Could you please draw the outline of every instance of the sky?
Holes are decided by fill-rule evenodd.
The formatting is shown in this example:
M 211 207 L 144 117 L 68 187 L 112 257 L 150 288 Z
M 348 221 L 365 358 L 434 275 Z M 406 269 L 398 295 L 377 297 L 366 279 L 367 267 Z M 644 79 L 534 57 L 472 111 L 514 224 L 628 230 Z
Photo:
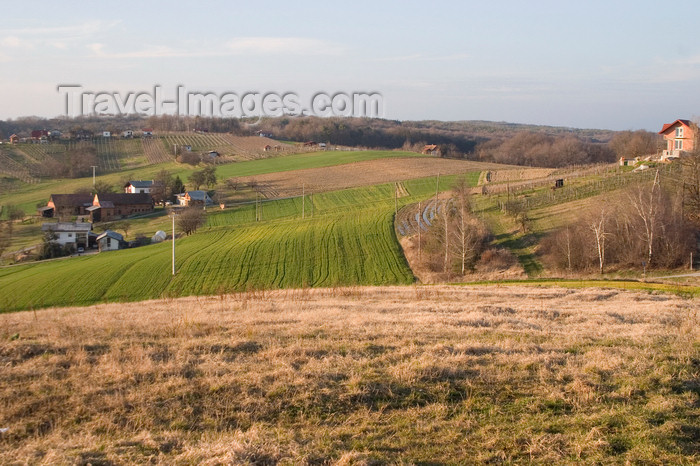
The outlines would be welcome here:
M 662 123 L 700 116 L 700 2 L 661 5 L 651 1 L 427 1 L 371 1 L 331 2 L 327 0 L 302 2 L 274 1 L 240 2 L 236 1 L 158 2 L 60 2 L 4 2 L 0 30 L 0 120 L 32 115 L 54 117 L 65 111 L 65 98 L 56 89 L 61 84 L 74 84 L 89 92 L 143 92 L 158 85 L 167 90 L 183 85 L 190 91 L 247 93 L 292 92 L 308 97 L 318 92 L 379 92 L 383 97 L 383 117 L 401 120 L 485 120 L 584 128 L 660 130 Z

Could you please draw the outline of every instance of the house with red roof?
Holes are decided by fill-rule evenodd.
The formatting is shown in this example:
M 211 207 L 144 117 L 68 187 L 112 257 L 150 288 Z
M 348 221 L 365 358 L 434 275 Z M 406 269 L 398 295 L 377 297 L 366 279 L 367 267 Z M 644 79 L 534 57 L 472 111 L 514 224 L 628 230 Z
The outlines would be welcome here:
M 662 159 L 675 158 L 679 157 L 685 152 L 689 152 L 694 150 L 698 133 L 698 126 L 688 120 L 678 119 L 672 123 L 664 124 L 659 134 L 663 136 L 667 146 L 662 155 Z

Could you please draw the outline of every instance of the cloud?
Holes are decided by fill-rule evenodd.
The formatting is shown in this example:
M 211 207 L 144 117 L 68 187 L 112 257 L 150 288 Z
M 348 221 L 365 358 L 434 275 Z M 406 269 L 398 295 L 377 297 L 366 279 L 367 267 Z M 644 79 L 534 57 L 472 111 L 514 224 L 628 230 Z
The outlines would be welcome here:
M 334 55 L 340 53 L 343 49 L 338 45 L 316 39 L 296 38 L 249 37 L 245 38 L 236 38 L 221 46 L 205 46 L 201 44 L 195 48 L 176 48 L 160 45 L 149 45 L 141 49 L 121 52 L 108 52 L 104 43 L 92 43 L 87 46 L 93 57 L 115 59 L 164 58 L 199 57 L 215 57 L 258 54 L 271 55 Z
M 69 39 L 75 39 L 93 35 L 111 28 L 120 23 L 120 21 L 114 21 L 106 22 L 99 20 L 92 20 L 81 23 L 67 26 L 19 28 L 6 30 L 5 32 L 12 35 L 29 37 L 44 36 L 45 38 L 56 37 L 61 37 Z
M 16 48 L 22 45 L 22 41 L 16 36 L 12 35 L 11 36 L 7 36 L 0 40 L 0 46 L 10 48 Z
M 402 62 L 425 61 L 429 62 L 434 61 L 455 61 L 470 58 L 470 55 L 465 53 L 457 53 L 459 54 L 443 55 L 436 55 L 414 54 L 401 56 L 378 58 L 374 61 L 387 62 Z
M 343 51 L 342 47 L 336 44 L 316 39 L 299 37 L 240 37 L 230 41 L 225 45 L 229 51 L 236 54 L 282 54 L 305 55 L 335 55 L 339 54 Z

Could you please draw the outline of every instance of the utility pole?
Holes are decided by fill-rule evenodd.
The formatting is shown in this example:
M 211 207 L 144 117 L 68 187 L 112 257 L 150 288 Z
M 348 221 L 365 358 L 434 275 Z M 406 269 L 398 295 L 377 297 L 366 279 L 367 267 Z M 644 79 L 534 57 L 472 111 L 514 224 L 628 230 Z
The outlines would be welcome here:
M 396 182 L 395 185 L 395 218 L 398 214 L 398 182 Z
M 96 183 L 96 170 L 97 166 L 90 166 L 92 167 L 93 175 L 93 188 L 95 187 Z
M 422 216 L 421 203 L 419 200 L 418 207 L 418 240 L 419 258 L 419 262 L 421 259 L 421 218 Z
M 174 277 L 176 273 L 175 264 L 175 215 L 174 211 L 171 211 L 172 221 L 172 274 Z
M 303 184 L 302 187 L 302 219 L 306 218 L 305 217 L 305 184 Z
M 437 209 L 437 203 L 439 187 L 439 183 L 440 173 L 438 172 L 436 180 L 436 191 L 435 195 L 436 207 Z

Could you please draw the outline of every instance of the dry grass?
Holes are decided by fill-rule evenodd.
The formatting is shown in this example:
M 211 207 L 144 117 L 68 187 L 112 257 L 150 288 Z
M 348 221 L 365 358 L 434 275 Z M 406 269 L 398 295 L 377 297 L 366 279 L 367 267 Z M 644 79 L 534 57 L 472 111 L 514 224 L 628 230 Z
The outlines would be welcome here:
M 333 464 L 505 462 L 564 463 L 641 463 L 696 464 L 700 460 L 698 302 L 668 295 L 597 289 L 575 290 L 553 288 L 436 286 L 294 290 L 109 305 L 0 315 L 0 429 L 0 463 L 67 464 L 157 463 L 178 464 Z

